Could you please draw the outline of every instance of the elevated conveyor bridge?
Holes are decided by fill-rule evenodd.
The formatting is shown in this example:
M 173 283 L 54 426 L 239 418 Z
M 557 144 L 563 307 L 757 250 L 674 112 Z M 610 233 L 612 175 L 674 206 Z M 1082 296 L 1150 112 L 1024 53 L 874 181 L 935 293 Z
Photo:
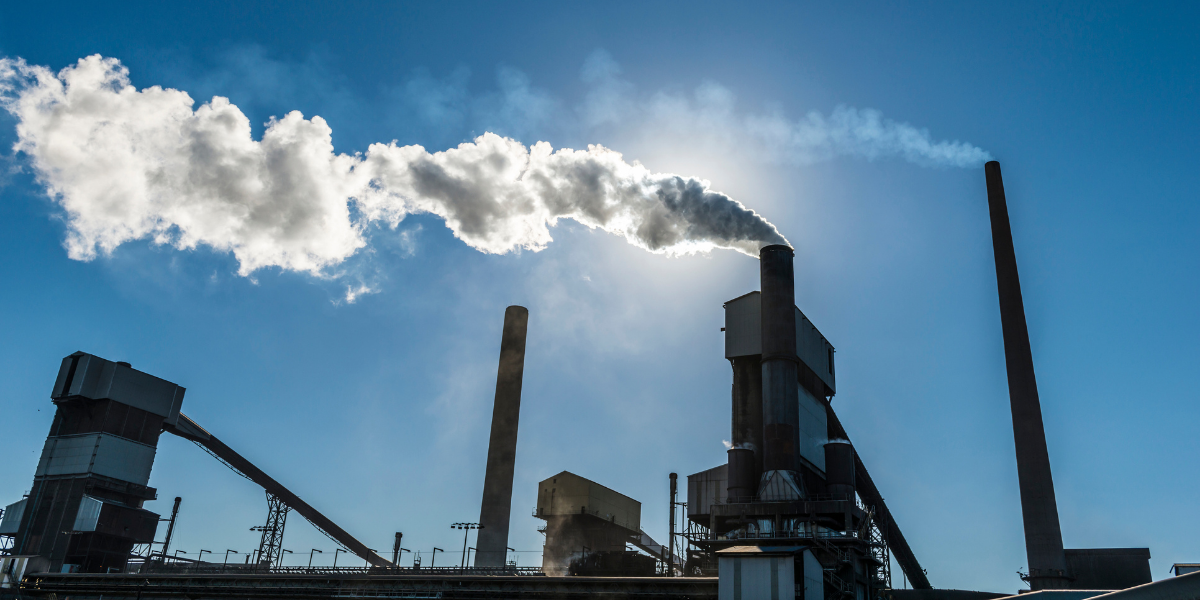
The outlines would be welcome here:
M 181 413 L 175 425 L 164 424 L 164 430 L 195 443 L 232 470 L 263 488 L 269 496 L 275 498 L 310 522 L 317 529 L 344 548 L 375 566 L 382 567 L 393 566 L 391 562 L 379 556 L 365 545 L 296 495 L 185 415 Z

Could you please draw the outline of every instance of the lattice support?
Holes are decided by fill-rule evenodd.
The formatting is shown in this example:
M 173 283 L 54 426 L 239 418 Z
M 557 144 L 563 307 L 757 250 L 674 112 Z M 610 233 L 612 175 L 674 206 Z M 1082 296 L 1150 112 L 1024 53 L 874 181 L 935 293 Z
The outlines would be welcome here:
M 251 528 L 254 530 L 263 532 L 258 551 L 258 563 L 267 565 L 271 568 L 277 568 L 281 566 L 282 556 L 282 543 L 287 514 L 290 508 L 281 500 L 267 491 L 268 512 L 266 524 L 260 527 Z

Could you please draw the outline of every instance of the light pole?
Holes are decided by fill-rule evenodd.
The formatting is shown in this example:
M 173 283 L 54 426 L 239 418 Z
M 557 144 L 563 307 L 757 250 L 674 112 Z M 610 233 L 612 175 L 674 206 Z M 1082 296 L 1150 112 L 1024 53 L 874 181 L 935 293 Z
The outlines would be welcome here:
M 436 552 L 440 552 L 438 551 L 444 552 L 444 550 L 439 548 L 434 547 L 431 559 L 431 568 L 433 568 L 435 563 L 436 557 Z
M 466 563 L 467 545 L 468 537 L 470 530 L 475 530 L 484 528 L 483 525 L 476 523 L 452 523 L 451 528 L 464 530 L 464 541 L 462 557 L 462 563 L 461 568 L 465 568 Z
M 364 561 L 364 568 L 368 567 L 369 565 L 369 559 L 365 558 Z M 368 549 L 368 551 L 373 553 L 378 551 L 374 549 L 373 549 Z
M 506 547 L 506 551 L 516 553 L 515 549 Z M 505 559 L 505 563 L 506 565 L 508 564 L 507 557 L 506 555 Z
M 278 560 L 279 560 L 279 566 L 282 567 L 283 554 L 286 553 L 290 554 L 294 552 L 284 549 L 281 548 L 281 552 L 280 552 Z
M 339 551 L 340 552 L 345 552 L 349 553 L 350 552 L 346 550 L 341 548 L 337 548 L 335 551 L 335 555 L 333 563 L 333 567 L 336 568 L 336 564 Z
M 408 549 L 400 548 L 398 550 L 399 554 L 401 554 L 404 552 L 408 552 L 412 553 L 412 551 Z M 396 564 L 397 567 L 399 567 L 399 559 L 397 559 Z
M 228 557 L 229 554 L 232 553 L 238 554 L 240 552 L 236 551 L 227 549 L 223 563 L 223 568 L 227 565 Z
M 183 554 L 187 554 L 187 552 L 185 551 L 180 550 L 176 550 L 174 555 L 176 559 L 177 557 L 178 559 L 178 555 L 182 553 Z
M 211 551 L 202 549 L 199 553 L 198 558 L 198 562 L 202 562 L 202 556 L 204 552 L 212 553 Z
M 312 565 L 313 555 L 315 553 L 323 553 L 323 551 L 314 548 L 310 552 L 310 560 L 307 567 L 311 569 Z

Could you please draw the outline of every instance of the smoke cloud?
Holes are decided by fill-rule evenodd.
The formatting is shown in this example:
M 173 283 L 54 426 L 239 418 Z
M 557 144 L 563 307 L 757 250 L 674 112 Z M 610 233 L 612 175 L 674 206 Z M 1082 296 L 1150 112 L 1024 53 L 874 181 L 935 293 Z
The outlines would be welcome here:
M 759 112 L 738 110 L 736 95 L 726 87 L 711 81 L 701 84 L 690 94 L 658 92 L 641 95 L 632 83 L 622 78 L 620 67 L 607 52 L 598 49 L 585 62 L 582 77 L 591 90 L 578 111 L 582 121 L 590 127 L 602 129 L 606 125 L 637 123 L 636 130 L 645 131 L 752 157 L 759 162 L 799 166 L 809 165 L 844 156 L 873 160 L 889 157 L 898 157 L 918 165 L 930 167 L 976 167 L 991 159 L 986 151 L 965 142 L 934 139 L 928 131 L 909 124 L 885 118 L 879 110 L 838 106 L 828 116 L 813 110 L 800 119 L 790 118 L 778 109 Z
M 68 256 L 87 261 L 140 238 L 186 250 L 204 246 L 234 255 L 244 276 L 267 266 L 332 278 L 334 268 L 368 245 L 373 226 L 396 227 L 408 214 L 438 215 L 457 238 L 481 252 L 501 254 L 520 249 L 539 251 L 552 241 L 551 230 L 562 218 L 608 232 L 651 252 L 675 255 L 730 248 L 753 256 L 765 244 L 788 243 L 773 224 L 701 179 L 651 171 L 608 148 L 590 144 L 586 150 L 554 149 L 545 141 L 528 146 L 491 132 L 444 151 L 430 152 L 420 146 L 377 143 L 354 155 L 334 151 L 331 127 L 319 115 L 308 119 L 295 111 L 269 121 L 260 139 L 254 140 L 249 118 L 225 97 L 215 97 L 198 107 L 187 92 L 155 86 L 139 90 L 131 85 L 127 69 L 116 60 L 95 55 L 57 72 L 16 59 L 0 59 L 0 103 L 17 119 L 16 151 L 26 155 L 40 183 L 64 212 Z M 796 123 L 778 115 L 734 116 L 731 94 L 711 83 L 697 92 L 696 100 L 659 95 L 646 102 L 636 101 L 608 55 L 598 52 L 585 65 L 584 75 L 592 90 L 578 112 L 585 127 L 648 119 L 721 137 L 773 161 L 806 162 L 843 154 L 869 157 L 897 155 L 922 164 L 972 165 L 988 158 L 983 151 L 965 144 L 932 141 L 927 132 L 883 119 L 878 112 L 839 108 L 826 118 L 814 112 Z M 531 90 L 523 74 L 508 73 L 505 95 L 541 99 L 520 105 L 555 106 Z M 374 290 L 350 287 L 346 301 Z
M 260 141 L 252 139 L 249 119 L 226 98 L 216 97 L 197 109 L 187 92 L 156 87 L 139 90 L 130 85 L 127 70 L 116 60 L 95 55 L 55 74 L 46 68 L 8 59 L 0 62 L 0 88 L 5 108 L 18 118 L 16 150 L 29 156 L 40 181 L 66 212 L 68 255 L 87 261 L 128 241 L 146 238 L 187 250 L 203 244 L 235 255 L 242 275 L 270 266 L 319 275 L 365 246 L 367 225 L 380 221 L 394 226 L 409 213 L 429 213 L 442 217 L 455 236 L 480 251 L 500 254 L 518 249 L 541 250 L 552 240 L 549 228 L 565 218 L 615 234 L 648 251 L 675 254 L 728 248 L 754 255 L 762 244 L 787 242 L 774 226 L 738 202 L 709 188 L 706 181 L 651 171 L 602 146 L 554 151 L 545 141 L 530 146 L 490 133 L 446 151 L 431 153 L 421 147 L 373 143 L 365 154 L 347 155 L 334 152 L 329 125 L 319 117 L 306 119 L 296 111 L 269 122 Z

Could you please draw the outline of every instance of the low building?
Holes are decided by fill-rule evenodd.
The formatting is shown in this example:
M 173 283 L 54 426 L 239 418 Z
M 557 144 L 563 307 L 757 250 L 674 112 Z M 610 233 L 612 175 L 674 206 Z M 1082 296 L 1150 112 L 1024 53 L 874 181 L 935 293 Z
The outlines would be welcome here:
M 824 586 L 822 566 L 810 549 L 803 546 L 746 545 L 729 547 L 716 552 L 719 564 L 718 600 L 760 599 L 765 600 L 824 600 Z
M 603 565 L 603 570 L 612 570 L 612 566 L 637 565 L 636 573 L 627 573 L 617 566 L 614 572 L 605 575 L 626 575 L 643 574 L 645 562 L 626 557 L 627 545 L 641 547 L 645 545 L 640 527 L 640 502 L 597 483 L 569 472 L 564 471 L 540 482 L 535 517 L 547 521 L 544 530 L 546 538 L 543 556 L 543 571 L 549 575 L 560 576 L 570 574 L 574 562 L 576 572 L 591 572 Z

